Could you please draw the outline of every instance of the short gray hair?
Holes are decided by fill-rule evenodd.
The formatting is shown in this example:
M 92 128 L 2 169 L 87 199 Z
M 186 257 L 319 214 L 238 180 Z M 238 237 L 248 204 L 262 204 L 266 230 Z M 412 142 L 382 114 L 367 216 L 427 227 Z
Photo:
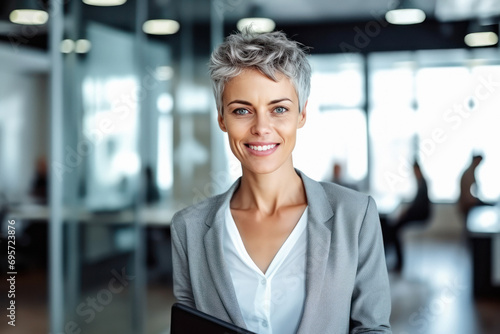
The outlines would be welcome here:
M 224 43 L 220 44 L 212 53 L 209 65 L 209 70 L 218 111 L 222 115 L 222 96 L 226 83 L 246 69 L 256 69 L 274 81 L 278 80 L 276 74 L 280 73 L 289 78 L 294 86 L 299 100 L 299 112 L 302 111 L 308 98 L 310 91 L 311 67 L 306 57 L 306 53 L 302 44 L 288 39 L 284 32 L 276 32 L 257 34 L 247 29 L 242 32 L 233 34 L 227 37 Z

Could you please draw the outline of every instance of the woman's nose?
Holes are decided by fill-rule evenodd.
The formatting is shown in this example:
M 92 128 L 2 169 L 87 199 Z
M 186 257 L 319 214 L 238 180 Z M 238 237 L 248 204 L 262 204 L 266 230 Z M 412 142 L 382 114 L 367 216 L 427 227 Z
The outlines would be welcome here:
M 270 116 L 266 113 L 256 113 L 252 127 L 251 132 L 252 134 L 261 136 L 267 134 L 271 133 L 271 121 Z

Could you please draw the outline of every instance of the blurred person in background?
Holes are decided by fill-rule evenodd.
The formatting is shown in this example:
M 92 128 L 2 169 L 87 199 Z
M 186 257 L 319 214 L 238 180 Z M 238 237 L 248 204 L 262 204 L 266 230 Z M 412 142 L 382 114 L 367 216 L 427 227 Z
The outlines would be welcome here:
M 182 210 L 173 217 L 172 226 L 174 294 L 178 302 L 260 334 L 391 332 L 389 321 L 391 301 L 379 220 L 375 203 L 371 197 L 329 182 L 315 182 L 293 166 L 292 153 L 295 146 L 297 130 L 305 125 L 310 84 L 311 69 L 304 51 L 298 43 L 290 40 L 281 32 L 255 34 L 248 30 L 231 36 L 211 53 L 210 70 L 218 112 L 218 120 L 221 130 L 227 133 L 231 150 L 241 163 L 242 175 L 227 192 Z
M 403 229 L 413 224 L 423 224 L 428 223 L 431 215 L 431 203 L 428 194 L 427 182 L 417 161 L 415 161 L 413 165 L 413 172 L 417 185 L 417 191 L 412 201 L 403 209 L 394 222 L 387 222 L 383 229 L 386 246 L 393 244 L 395 248 L 396 258 L 396 263 L 394 268 L 397 272 L 402 270 L 404 257 L 403 252 L 403 242 L 402 233 Z
M 353 183 L 346 181 L 346 179 L 343 174 L 343 169 L 341 164 L 339 163 L 335 163 L 333 164 L 332 177 L 332 182 L 338 184 L 342 186 L 356 190 L 359 190 L 357 186 Z
M 48 177 L 47 162 L 45 157 L 39 157 L 36 162 L 35 172 L 35 176 L 31 188 L 31 195 L 35 201 L 41 204 L 47 204 L 48 200 Z
M 465 219 L 469 212 L 474 206 L 487 205 L 476 196 L 478 192 L 475 174 L 476 169 L 482 161 L 483 159 L 482 155 L 474 155 L 471 160 L 470 165 L 466 168 L 461 177 L 460 182 L 460 193 L 458 201 L 458 206 L 460 211 L 463 215 Z
M 157 203 L 160 199 L 160 195 L 158 187 L 156 181 L 155 173 L 153 171 L 152 167 L 148 165 L 149 166 L 146 166 L 144 170 L 145 202 L 148 204 L 152 204 Z

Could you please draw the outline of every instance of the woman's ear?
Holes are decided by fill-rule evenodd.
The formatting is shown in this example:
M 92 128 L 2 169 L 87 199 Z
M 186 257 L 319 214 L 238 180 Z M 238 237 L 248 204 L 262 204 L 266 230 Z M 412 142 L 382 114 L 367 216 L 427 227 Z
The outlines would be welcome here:
M 309 101 L 306 101 L 302 110 L 299 115 L 298 124 L 297 129 L 301 128 L 305 125 L 307 116 L 307 102 Z
M 227 132 L 227 130 L 224 119 L 222 112 L 221 110 L 219 113 L 218 111 L 218 123 L 220 128 L 223 132 Z

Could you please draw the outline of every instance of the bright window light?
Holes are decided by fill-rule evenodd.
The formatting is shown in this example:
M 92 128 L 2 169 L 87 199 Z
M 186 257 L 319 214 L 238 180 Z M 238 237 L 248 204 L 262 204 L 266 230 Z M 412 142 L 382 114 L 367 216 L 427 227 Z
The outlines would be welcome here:
M 112 169 L 116 171 L 118 175 L 131 175 L 129 176 L 135 175 L 139 172 L 140 168 L 140 159 L 136 152 L 131 151 L 123 149 L 119 152 L 113 157 L 112 164 Z
M 10 21 L 17 24 L 30 25 L 41 25 L 45 24 L 48 20 L 49 16 L 47 12 L 42 10 L 19 9 L 11 12 L 9 17 Z
M 390 104 L 383 105 L 381 104 L 370 110 L 369 116 L 371 155 L 371 191 L 376 195 L 377 200 L 383 195 L 386 208 L 392 206 L 386 202 L 391 201 L 395 198 L 399 199 L 406 198 L 410 199 L 416 189 L 412 175 L 413 151 L 412 143 L 415 133 L 415 120 L 414 111 L 408 107 L 408 103 L 404 103 L 399 106 Z M 390 82 L 386 82 L 384 87 L 388 88 L 392 86 Z M 386 76 L 380 76 L 379 78 L 388 77 Z
M 237 23 L 237 27 L 239 31 L 243 31 L 245 28 L 250 27 L 251 30 L 257 33 L 264 33 L 273 31 L 275 27 L 275 22 L 272 20 L 268 18 L 243 18 L 245 19 L 240 19 Z
M 149 20 L 144 23 L 142 28 L 145 33 L 155 35 L 166 35 L 175 34 L 179 30 L 180 26 L 178 22 L 174 20 L 164 19 L 157 19 L 155 20 Z
M 161 114 L 162 113 L 167 114 L 171 112 L 173 108 L 174 104 L 173 98 L 171 94 L 169 93 L 163 93 L 161 94 L 160 94 L 157 100 L 157 108 Z
M 407 25 L 416 24 L 420 23 L 424 21 L 426 17 L 425 13 L 419 9 L 396 9 L 387 12 L 385 17 L 388 22 L 392 24 L 401 25 Z
M 415 93 L 418 104 L 417 118 L 414 122 L 417 128 L 419 158 L 424 172 L 428 178 L 429 184 L 429 196 L 431 200 L 438 201 L 455 202 L 460 192 L 460 179 L 463 168 L 467 164 L 479 131 L 487 132 L 481 125 L 481 114 L 478 109 L 475 117 L 466 117 L 472 113 L 467 102 L 474 92 L 475 83 L 467 68 L 461 66 L 454 67 L 446 66 L 444 67 L 428 67 L 418 69 L 414 78 L 416 87 Z M 443 86 L 448 88 L 443 90 Z
M 349 69 L 345 70 L 338 70 L 334 72 L 314 72 L 311 81 L 313 98 L 314 98 L 323 106 L 334 107 L 359 107 L 363 102 L 363 77 L 361 71 L 358 69 Z M 337 92 L 335 94 L 331 92 Z
M 465 43 L 470 47 L 475 47 L 490 46 L 494 45 L 498 43 L 498 36 L 496 33 L 492 32 L 478 32 L 476 33 L 471 33 L 466 35 L 464 39 Z
M 343 181 L 354 184 L 364 179 L 367 174 L 367 142 L 366 115 L 361 109 L 331 109 L 320 112 L 316 105 L 312 103 L 308 105 L 308 117 L 306 125 L 298 131 L 296 147 L 293 155 L 295 166 L 315 179 L 331 181 L 333 164 L 338 162 L 343 168 Z M 319 148 L 318 143 L 329 143 L 324 145 Z M 311 147 L 318 147 L 319 150 L 311 150 Z
M 83 0 L 83 3 L 94 6 L 116 6 L 124 4 L 127 1 L 125 0 Z
M 158 150 L 157 181 L 160 188 L 164 190 L 170 189 L 173 185 L 173 136 L 171 135 L 173 131 L 173 122 L 172 117 L 166 116 L 158 118 Z

